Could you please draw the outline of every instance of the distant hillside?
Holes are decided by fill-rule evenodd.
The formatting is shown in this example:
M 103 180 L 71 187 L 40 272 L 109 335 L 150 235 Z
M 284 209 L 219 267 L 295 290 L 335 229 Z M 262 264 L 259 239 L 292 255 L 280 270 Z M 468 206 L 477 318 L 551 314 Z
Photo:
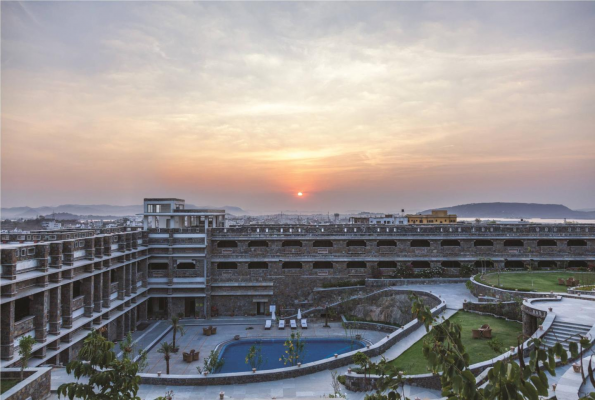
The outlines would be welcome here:
M 447 209 L 448 212 L 464 218 L 550 218 L 595 219 L 595 212 L 576 211 L 562 205 L 550 204 L 522 203 L 512 203 L 496 202 L 494 203 L 476 203 L 460 205 L 449 207 L 442 207 L 438 209 Z M 429 214 L 432 210 L 424 210 L 422 214 Z
M 73 216 L 114 217 L 132 216 L 143 211 L 143 205 L 118 206 L 110 205 L 87 205 L 67 204 L 54 207 L 46 206 L 38 207 L 34 208 L 30 207 L 22 207 L 2 208 L 0 213 L 2 219 L 11 219 L 24 218 L 26 219 L 35 218 L 39 215 L 49 215 L 53 213 L 60 214 L 72 214 Z M 191 209 L 199 209 L 203 208 L 216 209 L 223 209 L 230 213 L 241 213 L 245 212 L 241 208 L 233 206 L 216 207 L 214 206 L 197 206 L 190 204 L 186 204 L 186 208 Z

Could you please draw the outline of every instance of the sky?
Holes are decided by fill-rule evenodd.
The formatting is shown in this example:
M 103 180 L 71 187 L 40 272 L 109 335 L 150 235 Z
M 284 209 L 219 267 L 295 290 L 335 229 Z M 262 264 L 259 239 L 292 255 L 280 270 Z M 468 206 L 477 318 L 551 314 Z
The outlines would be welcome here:
M 575 209 L 595 207 L 595 2 L 59 2 L 1 2 L 1 170 L 2 207 L 71 204 L 140 204 L 143 197 L 179 197 L 198 205 L 231 205 L 254 211 L 296 210 L 310 212 L 418 210 L 477 202 L 504 201 L 564 204 Z

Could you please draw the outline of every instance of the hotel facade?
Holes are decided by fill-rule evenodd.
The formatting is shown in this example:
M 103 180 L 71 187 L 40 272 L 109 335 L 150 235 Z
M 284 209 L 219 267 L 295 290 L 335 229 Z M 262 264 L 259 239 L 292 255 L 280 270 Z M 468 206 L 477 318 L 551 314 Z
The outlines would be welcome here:
M 471 264 L 481 268 L 587 268 L 595 262 L 595 225 L 583 224 L 414 224 L 391 226 L 346 224 L 338 225 L 258 225 L 226 227 L 224 210 L 186 209 L 184 199 L 149 198 L 144 200 L 143 227 L 2 233 L 1 266 L 1 367 L 18 365 L 17 347 L 20 336 L 31 335 L 37 340 L 30 366 L 64 364 L 75 358 L 89 329 L 100 328 L 110 340 L 117 341 L 146 321 L 182 314 L 187 318 L 205 318 L 267 314 L 272 304 L 284 315 L 316 305 L 311 302 L 312 291 L 328 283 L 390 277 L 399 265 L 408 265 L 418 271 L 440 267 L 445 277 L 456 276 L 462 265 Z

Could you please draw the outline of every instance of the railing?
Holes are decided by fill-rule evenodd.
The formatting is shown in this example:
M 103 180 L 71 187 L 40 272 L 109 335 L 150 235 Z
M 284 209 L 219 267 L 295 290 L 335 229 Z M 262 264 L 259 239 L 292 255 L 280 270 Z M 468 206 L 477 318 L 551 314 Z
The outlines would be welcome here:
M 15 322 L 14 327 L 14 336 L 17 337 L 21 335 L 34 329 L 34 316 L 26 316 L 20 320 Z
M 72 299 L 72 309 L 75 310 L 82 308 L 84 305 L 84 295 L 82 295 Z

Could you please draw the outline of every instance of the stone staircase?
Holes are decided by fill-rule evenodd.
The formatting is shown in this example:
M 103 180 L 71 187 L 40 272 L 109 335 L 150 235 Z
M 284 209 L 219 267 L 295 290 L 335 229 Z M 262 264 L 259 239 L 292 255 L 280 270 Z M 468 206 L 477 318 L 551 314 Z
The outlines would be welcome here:
M 554 321 L 551 326 L 542 339 L 543 344 L 548 347 L 553 347 L 559 341 L 565 349 L 568 350 L 569 342 L 573 341 L 578 342 L 579 338 L 579 335 L 585 336 L 591 328 L 592 326 L 573 323 Z

